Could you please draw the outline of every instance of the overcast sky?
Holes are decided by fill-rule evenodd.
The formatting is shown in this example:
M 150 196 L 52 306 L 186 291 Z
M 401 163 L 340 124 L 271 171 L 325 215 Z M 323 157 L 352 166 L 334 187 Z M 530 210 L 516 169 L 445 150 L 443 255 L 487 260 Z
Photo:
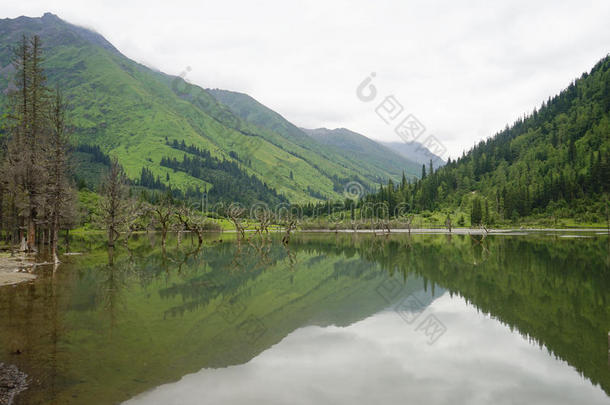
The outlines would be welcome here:
M 390 94 L 405 108 L 397 120 L 411 113 L 427 128 L 424 136 L 432 134 L 446 147 L 450 156 L 456 156 L 479 140 L 492 135 L 560 90 L 610 52 L 610 1 L 404 1 L 315 1 L 301 2 L 281 0 L 228 2 L 218 1 L 88 1 L 76 0 L 26 1 L 4 3 L 0 8 L 2 17 L 39 16 L 49 11 L 70 22 L 92 28 L 103 35 L 128 57 L 170 74 L 179 74 L 191 67 L 185 78 L 201 86 L 246 92 L 299 126 L 308 127 L 345 127 L 373 138 L 388 141 L 401 141 L 393 131 L 396 121 L 387 124 L 375 113 L 375 107 Z M 377 99 L 365 103 L 356 96 L 356 88 L 373 71 L 376 75 L 372 83 L 377 90 Z

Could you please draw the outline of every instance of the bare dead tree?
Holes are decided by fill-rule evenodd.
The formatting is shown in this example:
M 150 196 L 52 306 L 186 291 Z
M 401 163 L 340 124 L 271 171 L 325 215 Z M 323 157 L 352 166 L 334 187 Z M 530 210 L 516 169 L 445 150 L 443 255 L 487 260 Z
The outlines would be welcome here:
M 410 215 L 407 220 L 407 226 L 409 235 L 411 234 L 412 220 L 413 222 L 414 216 L 412 215 Z
M 125 227 L 124 225 L 125 232 L 124 243 L 125 247 L 129 250 L 128 246 L 128 242 L 132 234 L 136 231 L 143 221 L 142 219 L 148 217 L 149 208 L 148 205 L 141 201 L 133 199 L 130 199 L 125 203 L 124 220 Z
M 452 231 L 452 224 L 451 219 L 449 213 L 446 218 L 445 225 L 448 229 L 449 233 L 453 232 Z
M 238 242 L 240 239 L 245 239 L 245 229 L 242 223 L 242 221 L 245 211 L 245 209 L 236 204 L 232 204 L 227 210 L 227 214 L 234 225 L 238 236 Z
M 166 240 L 167 234 L 172 224 L 174 219 L 175 209 L 172 203 L 171 195 L 167 194 L 159 202 L 159 203 L 151 206 L 150 211 L 152 214 L 155 221 L 159 226 L 161 230 L 162 240 L 162 248 L 165 249 L 166 245 Z
M 107 175 L 101 186 L 101 191 L 102 197 L 99 204 L 98 209 L 101 222 L 107 231 L 108 237 L 108 246 L 113 248 L 120 234 L 125 228 L 127 217 L 126 217 L 128 201 L 127 196 L 126 176 L 121 166 L 116 158 L 113 158 Z
M 46 199 L 47 171 L 41 162 L 45 162 L 48 130 L 49 93 L 46 87 L 46 79 L 42 67 L 42 45 L 38 36 L 34 36 L 30 41 L 31 50 L 29 64 L 26 69 L 29 77 L 28 86 L 29 112 L 27 116 L 29 132 L 26 142 L 29 160 L 26 164 L 26 183 L 29 194 L 29 204 L 27 216 L 27 233 L 28 251 L 36 251 L 36 219 L 43 211 L 42 206 Z
M 57 88 L 52 106 L 51 113 L 52 132 L 49 138 L 49 158 L 47 161 L 48 181 L 48 205 L 50 209 L 51 221 L 51 255 L 54 263 L 59 263 L 57 252 L 61 214 L 67 196 L 68 186 L 66 176 L 66 160 L 67 140 L 65 126 L 65 121 L 66 105 L 61 92 Z
M 350 219 L 351 228 L 354 233 L 357 233 L 358 229 L 358 221 L 353 219 L 351 221 Z
M 21 241 L 28 237 L 22 245 L 29 251 L 36 251 L 37 221 L 44 217 L 43 205 L 46 199 L 47 173 L 45 164 L 47 140 L 49 129 L 49 105 L 48 90 L 45 84 L 46 80 L 42 67 L 42 50 L 39 38 L 35 36 L 30 40 L 25 35 L 14 53 L 13 64 L 16 70 L 15 90 L 9 93 L 8 124 L 9 137 L 6 156 L 2 170 L 6 189 L 10 191 L 15 210 L 12 214 L 18 218 L 16 230 Z
M 257 225 L 255 227 L 256 232 L 263 240 L 269 233 L 269 227 L 273 219 L 273 212 L 267 209 L 261 209 L 255 211 L 254 216 L 257 221 Z M 265 233 L 265 235 L 262 234 Z
M 177 228 L 178 236 L 178 245 L 181 245 L 182 232 L 193 232 L 191 224 L 191 218 L 192 214 L 187 204 L 183 204 L 175 209 L 174 214 L 176 218 L 176 222 L 175 224 Z
M 70 244 L 69 231 L 80 223 L 81 213 L 78 202 L 78 192 L 72 187 L 68 187 L 62 199 L 62 208 L 60 212 L 60 229 L 65 229 L 65 237 L 66 251 L 70 251 Z
M 291 232 L 296 228 L 297 224 L 297 218 L 293 217 L 291 217 L 286 219 L 285 224 L 285 232 L 283 236 L 282 237 L 282 242 L 285 246 L 286 245 L 290 242 Z
M 197 236 L 198 240 L 198 246 L 201 246 L 203 242 L 203 234 L 205 231 L 206 227 L 206 223 L 205 218 L 196 214 L 194 214 L 191 218 L 190 228 L 193 233 L 194 231 Z
M 388 232 L 387 233 L 386 236 L 390 234 L 391 233 L 391 229 L 390 220 L 389 218 L 384 218 L 382 221 L 382 225 L 384 230 Z
M 184 204 L 177 208 L 175 213 L 178 223 L 181 224 L 182 228 L 188 231 L 196 234 L 198 239 L 198 246 L 201 246 L 203 242 L 203 235 L 205 228 L 205 218 L 200 214 L 187 205 Z

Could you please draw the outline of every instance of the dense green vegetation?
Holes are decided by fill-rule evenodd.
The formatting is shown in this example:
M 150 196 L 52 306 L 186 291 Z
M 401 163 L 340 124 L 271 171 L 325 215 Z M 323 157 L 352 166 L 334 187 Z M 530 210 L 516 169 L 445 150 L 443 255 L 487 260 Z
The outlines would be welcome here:
M 111 158 L 96 145 L 79 144 L 72 147 L 70 153 L 71 161 L 70 168 L 71 176 L 75 182 L 79 189 L 97 190 L 110 165 Z
M 398 204 L 406 204 L 411 212 L 446 210 L 478 211 L 482 206 L 487 215 L 475 215 L 478 220 L 490 224 L 541 217 L 566 218 L 575 217 L 584 222 L 604 223 L 607 217 L 608 195 L 610 188 L 610 57 L 606 57 L 596 64 L 590 73 L 585 73 L 559 94 L 543 103 L 541 107 L 488 140 L 482 141 L 466 154 L 438 169 L 423 166 L 421 180 L 413 182 L 404 181 L 396 186 L 390 182 L 365 201 L 388 203 L 391 213 Z

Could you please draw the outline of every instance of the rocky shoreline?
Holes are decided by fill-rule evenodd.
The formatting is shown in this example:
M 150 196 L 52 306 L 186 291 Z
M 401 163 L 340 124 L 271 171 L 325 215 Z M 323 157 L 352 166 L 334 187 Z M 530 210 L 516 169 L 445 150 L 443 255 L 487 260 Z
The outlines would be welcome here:
M 15 396 L 27 389 L 27 375 L 21 371 L 14 365 L 7 365 L 3 363 L 0 363 L 0 405 L 10 405 L 13 403 Z
M 31 272 L 35 266 L 34 259 L 25 255 L 17 255 L 12 257 L 7 253 L 2 253 L 0 256 L 0 286 L 15 284 L 35 279 L 37 277 Z

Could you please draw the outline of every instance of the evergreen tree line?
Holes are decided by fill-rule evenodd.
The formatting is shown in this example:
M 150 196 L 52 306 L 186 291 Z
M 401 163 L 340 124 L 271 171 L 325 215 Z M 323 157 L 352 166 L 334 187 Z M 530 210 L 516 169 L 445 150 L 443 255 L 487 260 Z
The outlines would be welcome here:
M 174 140 L 166 143 L 173 148 L 186 152 L 181 160 L 163 156 L 160 162 L 161 166 L 186 173 L 193 177 L 203 180 L 213 186 L 208 190 L 204 190 L 210 203 L 225 202 L 238 202 L 248 205 L 261 201 L 271 205 L 288 201 L 285 197 L 254 175 L 249 175 L 243 170 L 235 162 L 210 156 L 209 151 L 203 150 L 191 145 L 187 146 Z
M 110 156 L 103 152 L 98 145 L 78 144 L 73 147 L 73 151 L 80 152 L 90 154 L 92 157 L 92 161 L 96 163 L 100 163 L 104 165 L 109 167 L 111 164 L 111 160 Z
M 155 177 L 151 170 L 146 167 L 142 167 L 139 179 L 137 182 L 137 185 L 154 190 L 159 190 L 166 191 L 167 187 L 161 180 L 159 176 Z
M 173 200 L 188 201 L 201 201 L 205 196 L 206 191 L 197 186 L 188 186 L 185 191 L 165 184 L 158 175 L 156 177 L 148 167 L 142 167 L 139 178 L 134 181 L 125 178 L 126 185 L 133 186 L 139 186 L 140 199 L 152 204 L 156 204 L 163 199 L 165 195 L 170 195 Z M 166 177 L 166 182 L 170 182 L 169 173 Z M 134 191 L 138 189 L 133 187 Z

